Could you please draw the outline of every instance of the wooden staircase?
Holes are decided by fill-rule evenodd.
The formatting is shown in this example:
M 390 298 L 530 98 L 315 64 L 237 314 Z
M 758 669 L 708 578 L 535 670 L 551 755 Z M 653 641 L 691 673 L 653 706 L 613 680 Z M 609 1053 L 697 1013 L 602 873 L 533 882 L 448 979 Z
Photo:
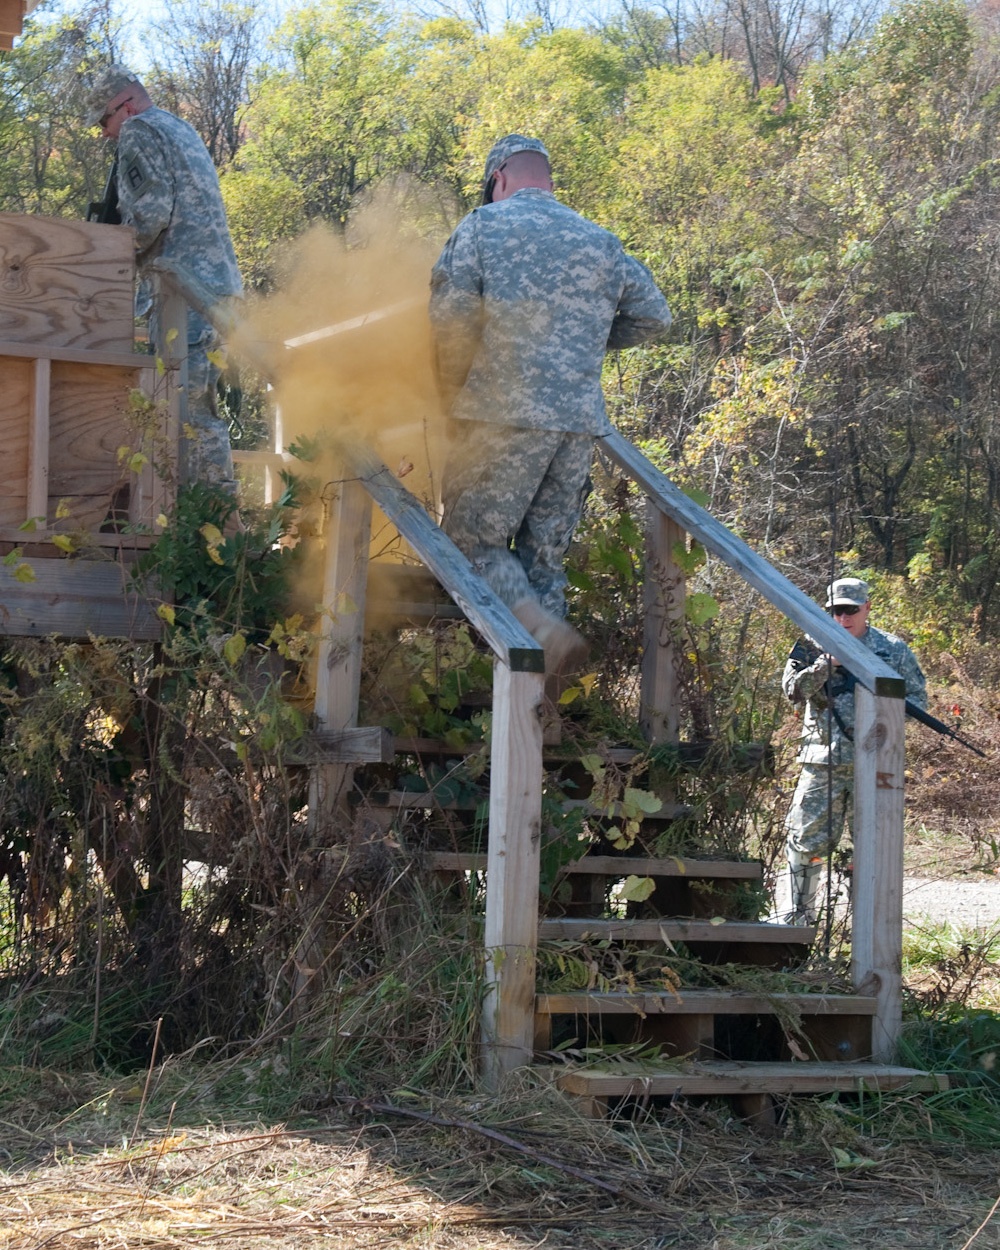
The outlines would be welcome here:
M 601 813 L 586 794 L 560 804 L 584 815 L 593 839 L 585 853 L 558 868 L 556 888 L 537 904 L 546 836 L 541 817 L 545 754 L 539 720 L 542 680 L 539 651 L 407 492 L 369 451 L 345 449 L 348 483 L 338 507 L 366 537 L 365 507 L 374 501 L 432 572 L 373 567 L 370 589 L 364 536 L 330 565 L 324 599 L 345 591 L 362 606 L 367 592 L 396 607 L 409 626 L 464 615 L 495 653 L 490 769 L 473 794 L 383 782 L 363 795 L 366 814 L 402 836 L 440 883 L 442 906 L 459 896 L 485 902 L 487 989 L 483 1028 L 483 1074 L 488 1085 L 529 1061 L 592 1114 L 653 1100 L 723 1095 L 763 1125 L 773 1119 L 775 1100 L 790 1094 L 855 1093 L 900 1088 L 939 1089 L 946 1079 L 892 1063 L 900 1019 L 902 820 L 902 682 L 868 653 L 846 658 L 859 673 L 855 914 L 851 989 L 813 989 L 799 970 L 809 956 L 814 929 L 762 921 L 740 904 L 740 890 L 761 885 L 761 865 L 729 859 L 616 852 L 600 839 Z M 647 541 L 646 622 L 640 722 L 651 743 L 677 743 L 678 682 L 671 641 L 684 606 L 684 578 L 672 554 L 691 532 L 820 642 L 833 629 L 826 615 L 659 474 L 616 434 L 601 442 L 618 465 L 642 484 L 651 500 Z M 623 978 L 582 988 L 546 985 L 546 969 L 563 951 L 612 951 Z M 336 622 L 324 643 L 333 675 L 353 647 L 352 689 L 358 690 L 362 636 L 356 621 L 353 632 Z M 397 744 L 410 757 L 462 757 L 462 748 L 412 738 Z M 651 879 L 652 891 L 642 903 L 623 903 L 615 887 L 632 876 Z M 348 703 L 340 689 L 341 734 L 356 734 L 357 698 Z M 655 819 L 661 828 L 684 811 L 668 801 Z M 681 955 L 688 980 L 670 970 Z
M 811 978 L 795 974 L 810 956 L 815 928 L 750 920 L 745 913 L 764 897 L 760 862 L 684 855 L 659 856 L 616 852 L 596 841 L 581 856 L 559 866 L 548 895 L 541 899 L 538 929 L 539 971 L 533 1007 L 535 1068 L 593 1117 L 691 1098 L 722 1097 L 762 1129 L 774 1122 L 781 1099 L 790 1095 L 875 1092 L 903 1088 L 931 1091 L 945 1086 L 945 1078 L 873 1059 L 872 1023 L 877 1005 L 875 996 L 828 989 L 783 988 Z M 484 809 L 488 777 L 475 795 L 456 798 L 451 790 L 369 790 L 362 798 L 366 813 L 400 838 L 438 884 L 440 908 L 474 906 L 488 884 Z M 619 968 L 631 971 L 629 987 L 548 988 L 551 968 L 593 950 L 615 950 Z M 444 743 L 410 739 L 395 743 L 412 776 L 415 745 L 424 764 L 462 752 Z M 629 877 L 648 878 L 656 887 L 642 904 L 616 902 L 616 886 Z M 598 806 L 584 797 L 559 806 L 586 813 L 591 830 L 609 822 Z M 670 968 L 678 962 L 709 982 L 720 976 L 725 984 L 688 984 Z M 675 803 L 654 818 L 660 830 L 691 809 Z M 554 772 L 567 763 L 564 755 L 546 761 Z

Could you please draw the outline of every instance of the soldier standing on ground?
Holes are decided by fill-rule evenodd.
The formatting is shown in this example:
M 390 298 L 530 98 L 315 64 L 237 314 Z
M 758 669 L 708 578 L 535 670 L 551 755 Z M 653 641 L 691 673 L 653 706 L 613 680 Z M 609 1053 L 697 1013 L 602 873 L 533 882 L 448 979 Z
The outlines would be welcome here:
M 88 96 L 88 123 L 100 127 L 105 138 L 117 140 L 117 205 L 123 223 L 134 228 L 141 285 L 136 311 L 155 316 L 149 281 L 150 268 L 157 260 L 197 279 L 210 296 L 221 302 L 242 295 L 243 289 L 220 191 L 218 176 L 204 143 L 189 123 L 155 106 L 137 76 L 121 64 L 104 69 Z M 211 323 L 199 312 L 189 308 L 187 330 L 187 422 L 191 430 L 181 436 L 178 475 L 181 486 L 197 481 L 213 484 L 235 495 L 237 489 L 227 426 L 216 410 L 216 385 L 221 371 L 209 357 L 220 344 Z
M 805 704 L 802 738 L 798 759 L 802 767 L 786 823 L 788 861 L 792 910 L 787 919 L 791 923 L 814 923 L 817 915 L 816 895 L 824 863 L 839 845 L 845 824 L 853 812 L 854 740 L 854 687 L 836 657 L 797 644 L 786 664 L 782 680 L 784 694 L 795 704 Z M 922 709 L 927 708 L 926 679 L 915 656 L 903 639 L 868 624 L 871 607 L 868 584 L 859 578 L 841 578 L 828 587 L 826 609 L 842 627 L 898 673 L 905 683 L 906 697 Z
M 539 140 L 511 133 L 493 146 L 486 163 L 482 205 L 461 221 L 432 270 L 430 310 L 439 390 L 451 420 L 451 445 L 442 480 L 444 530 L 545 650 L 547 673 L 552 677 L 574 671 L 585 661 L 586 643 L 566 621 L 564 559 L 589 490 L 594 437 L 610 432 L 600 381 L 605 352 L 664 337 L 671 314 L 648 269 L 626 253 L 616 236 L 575 213 L 555 199 L 547 151 Z

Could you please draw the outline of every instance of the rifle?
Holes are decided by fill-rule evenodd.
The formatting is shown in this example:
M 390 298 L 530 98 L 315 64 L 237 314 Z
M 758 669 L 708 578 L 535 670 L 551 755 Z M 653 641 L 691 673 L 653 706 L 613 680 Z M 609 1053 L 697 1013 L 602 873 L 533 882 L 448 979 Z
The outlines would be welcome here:
M 987 758 L 985 752 L 966 739 L 950 726 L 923 709 L 909 698 L 904 698 L 905 714 L 911 717 L 939 734 L 950 738 L 982 758 Z M 828 677 L 825 688 L 831 701 L 843 694 L 852 693 L 857 683 L 855 675 L 841 665 Z M 813 664 L 823 653 L 810 639 L 801 638 L 796 641 L 788 657 L 806 666 Z M 845 727 L 841 726 L 847 736 L 852 737 Z
M 116 151 L 106 183 L 102 200 L 89 202 L 86 220 L 104 224 L 120 225 L 122 221 L 119 210 L 118 186 L 117 182 L 118 156 Z

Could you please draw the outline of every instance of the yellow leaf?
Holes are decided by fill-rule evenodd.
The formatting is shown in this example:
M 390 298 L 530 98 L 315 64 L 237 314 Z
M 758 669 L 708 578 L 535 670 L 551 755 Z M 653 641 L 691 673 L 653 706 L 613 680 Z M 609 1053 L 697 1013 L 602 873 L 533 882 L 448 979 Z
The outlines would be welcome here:
M 148 462 L 148 457 L 140 452 L 138 452 L 130 457 L 128 466 L 131 471 L 137 474 L 141 472 Z
M 176 327 L 172 327 L 166 332 L 165 340 L 167 345 L 171 345 L 178 338 L 179 331 Z
M 165 365 L 163 360 L 159 355 L 156 359 L 156 364 L 155 366 L 157 375 L 161 377 L 165 374 Z
M 45 521 L 45 517 L 34 517 L 29 518 L 18 526 L 18 530 L 22 532 L 33 533 L 39 528 L 39 522 L 44 527 Z
M 357 612 L 357 604 L 350 595 L 345 592 L 341 592 L 336 598 L 334 611 L 337 616 L 351 614 Z
M 219 566 L 224 566 L 225 562 L 219 553 L 218 547 L 209 543 L 206 547 L 207 553 L 212 561 Z
M 71 515 L 71 510 L 72 498 L 61 498 L 58 503 L 55 514 L 55 519 L 65 519 Z
M 211 523 L 206 523 L 199 529 L 199 533 L 205 538 L 206 542 L 212 545 L 219 545 L 223 540 L 223 535 L 220 529 L 215 525 Z
M 183 436 L 190 441 L 194 441 L 198 439 L 198 432 L 192 424 L 185 422 L 182 428 Z
M 582 676 L 579 680 L 584 693 L 585 697 L 589 697 L 598 678 L 598 672 L 593 672 Z
M 71 554 L 76 548 L 76 544 L 71 536 L 63 534 L 57 534 L 52 537 L 52 544 L 67 554 Z
M 221 371 L 225 371 L 227 364 L 227 357 L 224 351 L 216 349 L 206 353 L 208 361 Z
M 727 922 L 726 918 L 721 916 L 715 916 L 711 918 L 709 923 L 714 926 L 720 926 L 726 924 Z
M 571 686 L 561 693 L 558 701 L 560 705 L 568 705 L 575 701 L 583 692 L 581 686 Z
M 230 637 L 223 646 L 223 653 L 225 658 L 230 665 L 235 666 L 246 651 L 247 643 L 245 637 L 241 632 Z
M 162 512 L 155 518 L 155 525 L 162 529 L 166 529 L 169 523 L 167 516 Z
M 33 583 L 36 579 L 36 575 L 31 565 L 25 562 L 17 566 L 13 573 L 14 578 L 20 582 L 25 583 Z
M 176 615 L 174 607 L 168 604 L 160 604 L 157 609 L 157 615 L 171 626 L 175 624 Z
M 117 448 L 116 457 L 118 463 L 121 463 L 132 454 L 132 449 L 126 445 L 121 445 Z

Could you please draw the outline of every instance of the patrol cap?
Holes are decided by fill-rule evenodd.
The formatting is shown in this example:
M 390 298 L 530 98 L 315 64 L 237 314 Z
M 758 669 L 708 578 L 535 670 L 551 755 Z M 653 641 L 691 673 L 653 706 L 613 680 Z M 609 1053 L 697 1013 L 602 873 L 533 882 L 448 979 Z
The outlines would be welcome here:
M 107 108 L 108 103 L 117 95 L 140 81 L 137 75 L 125 66 L 120 64 L 112 64 L 101 72 L 87 96 L 85 106 L 85 120 L 87 125 L 98 125 Z
M 492 203 L 493 187 L 493 176 L 509 158 L 518 153 L 527 151 L 540 153 L 549 161 L 549 154 L 540 140 L 514 133 L 505 136 L 495 143 L 488 154 L 485 167 L 482 197 L 482 204 Z
M 834 581 L 828 588 L 826 607 L 829 608 L 841 605 L 849 605 L 862 606 L 869 601 L 869 585 L 863 580 L 856 578 L 843 578 Z

